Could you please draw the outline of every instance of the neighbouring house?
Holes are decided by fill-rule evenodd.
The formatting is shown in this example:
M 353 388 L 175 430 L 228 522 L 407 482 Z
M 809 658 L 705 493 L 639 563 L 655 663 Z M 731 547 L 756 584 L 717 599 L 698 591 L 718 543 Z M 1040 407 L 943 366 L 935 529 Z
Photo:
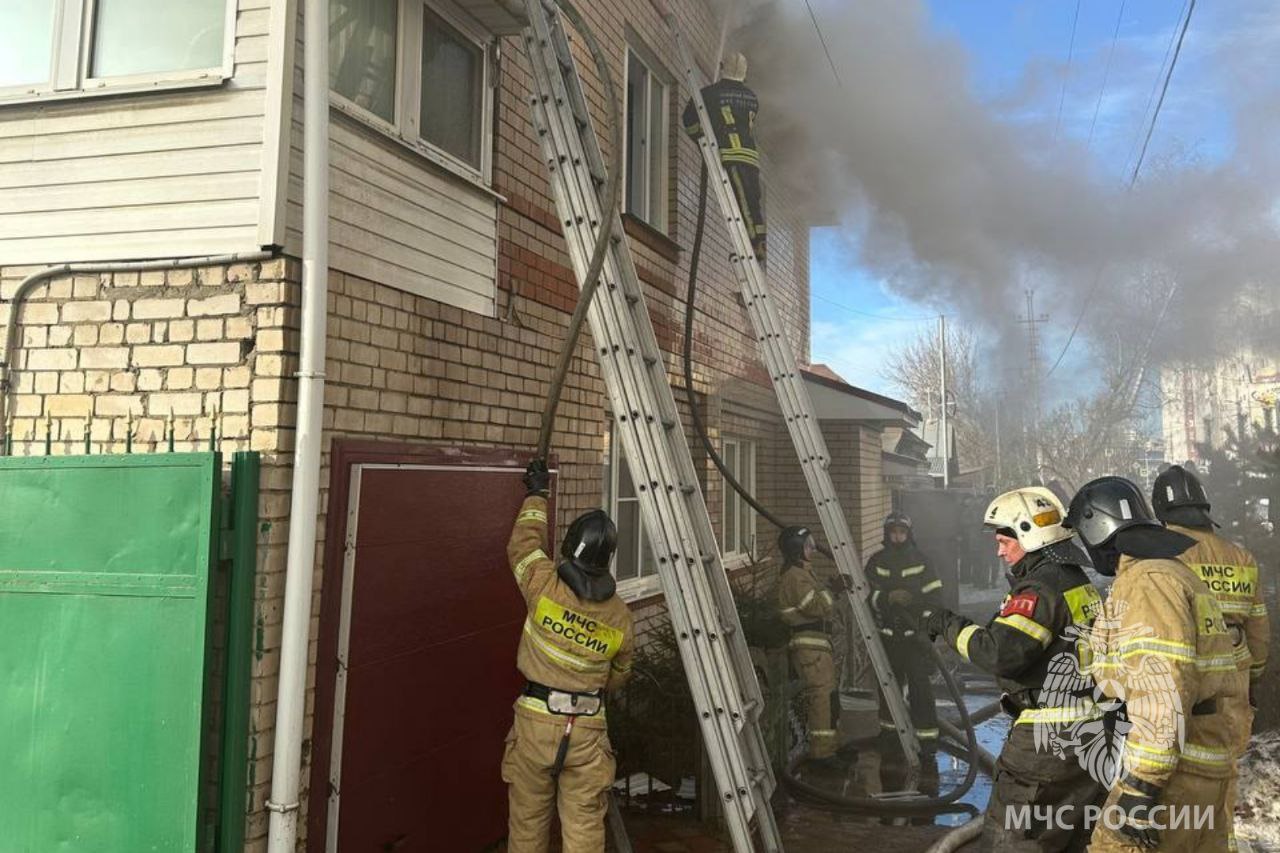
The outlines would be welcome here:
M 1160 371 L 1161 410 L 1164 456 L 1170 463 L 1196 462 L 1201 458 L 1200 445 L 1216 448 L 1226 446 L 1228 431 L 1245 442 L 1260 429 L 1274 432 L 1277 428 L 1277 401 L 1280 396 L 1280 365 L 1273 359 L 1259 354 L 1242 351 L 1207 364 L 1169 364 Z
M 577 292 L 526 102 L 532 84 L 517 22 L 504 4 L 477 0 L 331 0 L 328 323 L 322 470 L 301 811 L 306 850 L 420 848 L 429 830 L 440 849 L 468 849 L 501 836 L 506 798 L 497 769 L 517 679 L 512 665 L 521 605 L 505 569 L 503 551 L 553 365 Z M 14 455 L 161 451 L 254 450 L 263 454 L 262 476 L 244 849 L 266 849 L 297 395 L 302 233 L 302 31 L 297 0 L 191 0 L 171 5 L 67 2 L 0 7 L 0 28 L 24 47 L 0 64 L 0 313 L 19 331 L 4 427 Z M 650 0 L 601 0 L 581 7 L 611 57 L 626 100 L 624 225 L 680 406 L 688 412 L 678 359 L 698 173 L 698 149 L 682 134 L 674 45 Z M 727 263 L 729 237 L 710 216 L 694 332 L 694 398 L 728 467 L 766 503 L 797 519 L 813 510 Z M 585 340 L 571 371 L 553 440 L 559 474 L 554 510 L 559 529 L 584 509 L 605 505 L 623 530 L 615 567 L 620 589 L 644 623 L 664 609 L 628 466 L 615 441 L 599 371 Z M 831 447 L 838 488 L 863 546 L 877 541 L 892 482 L 920 463 L 919 413 L 813 366 L 806 375 Z M 771 286 L 798 356 L 806 362 L 809 343 L 808 221 L 766 168 Z M 694 457 L 729 570 L 742 571 L 774 534 L 723 482 L 691 435 Z M 56 276 L 14 306 L 17 283 L 51 264 L 235 256 L 180 270 Z M 677 3 L 678 19 L 707 72 L 722 31 L 715 3 Z M 603 126 L 600 82 L 583 67 L 598 126 Z

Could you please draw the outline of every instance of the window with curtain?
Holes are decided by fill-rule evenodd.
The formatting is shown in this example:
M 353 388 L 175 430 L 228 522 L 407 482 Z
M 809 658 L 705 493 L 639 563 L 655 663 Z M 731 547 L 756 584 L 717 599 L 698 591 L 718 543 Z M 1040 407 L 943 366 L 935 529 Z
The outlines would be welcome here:
M 389 123 L 394 123 L 396 90 L 399 0 L 330 0 L 330 85 L 333 91 L 352 103 Z
M 487 179 L 488 131 L 491 106 L 487 49 L 492 37 L 470 30 L 454 6 L 437 0 L 331 0 L 331 87 L 342 102 L 355 107 L 354 114 L 451 169 L 471 178 Z
M 480 168 L 482 113 L 484 106 L 484 52 L 478 45 L 430 10 L 425 10 L 423 27 L 420 114 L 420 134 L 422 139 L 475 167 Z

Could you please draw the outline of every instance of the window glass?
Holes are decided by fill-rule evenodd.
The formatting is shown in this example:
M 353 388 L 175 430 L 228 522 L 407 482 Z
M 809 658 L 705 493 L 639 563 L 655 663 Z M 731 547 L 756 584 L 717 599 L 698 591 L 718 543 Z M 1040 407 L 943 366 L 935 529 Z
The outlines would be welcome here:
M 617 504 L 614 514 L 614 520 L 618 530 L 618 547 L 615 559 L 615 576 L 619 581 L 639 577 L 640 515 L 634 487 L 627 464 L 623 461 L 617 472 L 618 484 Z
M 54 16 L 56 0 L 0 0 L 0 87 L 46 83 L 50 77 L 54 35 Z
M 740 551 L 738 531 L 739 516 L 737 510 L 737 504 L 740 499 L 738 495 L 726 481 L 724 485 L 725 493 L 725 504 L 723 542 L 724 552 L 733 553 Z M 736 442 L 725 442 L 723 456 L 726 469 L 736 478 L 740 478 L 740 471 L 738 461 L 738 446 Z
M 182 0 L 178 2 L 156 2 L 152 0 L 96 0 L 90 67 L 92 78 L 221 67 L 223 60 L 223 45 L 226 26 L 226 0 Z
M 666 86 L 651 75 L 649 79 L 649 119 L 647 133 L 647 145 L 648 167 L 647 173 L 648 191 L 647 219 L 650 223 L 660 227 L 665 221 L 665 166 L 664 159 L 666 155 L 665 143 L 666 117 Z
M 647 189 L 648 160 L 646 156 L 646 144 L 648 101 L 647 94 L 649 75 L 648 70 L 634 53 L 628 52 L 628 68 L 626 94 L 626 177 L 625 208 L 627 212 L 647 220 L 648 193 Z
M 422 76 L 420 110 L 420 132 L 422 139 L 475 167 L 480 168 L 484 57 L 479 47 L 431 11 L 424 9 L 424 29 L 422 43 Z
M 618 546 L 613 566 L 615 578 L 620 581 L 649 577 L 656 573 L 656 563 L 642 519 L 637 493 L 622 447 L 612 423 L 606 440 L 605 471 L 607 506 L 618 529 Z
M 330 0 L 330 85 L 333 90 L 351 102 L 388 122 L 394 123 L 396 89 L 398 0 Z
M 749 554 L 753 546 L 755 524 L 754 514 L 749 505 L 725 480 L 724 485 L 722 549 L 725 554 Z M 727 470 L 749 493 L 755 490 L 755 447 L 753 442 L 726 438 L 721 456 Z

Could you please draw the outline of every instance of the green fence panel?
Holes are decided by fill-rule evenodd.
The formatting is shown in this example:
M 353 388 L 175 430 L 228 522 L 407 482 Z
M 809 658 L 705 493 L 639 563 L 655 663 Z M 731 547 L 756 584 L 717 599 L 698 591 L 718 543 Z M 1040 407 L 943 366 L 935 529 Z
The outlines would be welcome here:
M 0 843 L 6 851 L 184 852 L 199 849 L 210 570 L 216 542 L 220 461 L 216 453 L 127 456 L 0 458 L 0 797 Z

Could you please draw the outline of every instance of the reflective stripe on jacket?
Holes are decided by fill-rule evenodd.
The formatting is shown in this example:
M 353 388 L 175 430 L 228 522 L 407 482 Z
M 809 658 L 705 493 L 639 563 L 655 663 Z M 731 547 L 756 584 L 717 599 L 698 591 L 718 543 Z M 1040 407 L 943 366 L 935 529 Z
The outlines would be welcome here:
M 1218 600 L 1225 621 L 1239 633 L 1231 639 L 1237 643 L 1237 662 L 1249 671 L 1254 680 L 1261 677 L 1266 667 L 1270 642 L 1270 627 L 1266 605 L 1262 593 L 1262 580 L 1257 562 L 1250 552 L 1210 530 L 1169 525 L 1170 529 L 1195 539 L 1197 544 L 1179 556 L 1205 583 Z
M 1126 770 L 1143 781 L 1164 789 L 1174 772 L 1222 778 L 1234 772 L 1233 743 L 1239 735 L 1226 710 L 1247 694 L 1247 675 L 1236 667 L 1227 627 L 1216 599 L 1186 564 L 1177 560 L 1122 558 L 1115 582 L 1090 638 L 1094 678 L 1106 696 L 1124 701 L 1129 724 L 1124 751 Z M 1215 711 L 1196 715 L 1192 708 L 1211 702 Z
M 582 600 L 558 576 L 556 566 L 547 555 L 547 507 L 545 498 L 534 496 L 526 498 L 515 522 L 508 545 L 509 564 L 528 608 L 517 652 L 517 667 L 527 680 L 574 693 L 619 688 L 630 676 L 634 642 L 633 618 L 628 606 L 616 595 L 599 602 Z
M 829 635 L 825 628 L 814 626 L 831 618 L 834 605 L 833 597 L 818 578 L 809 564 L 803 563 L 785 569 L 780 580 L 778 594 L 779 613 L 783 622 L 793 629 L 789 648 L 820 648 L 831 649 Z

